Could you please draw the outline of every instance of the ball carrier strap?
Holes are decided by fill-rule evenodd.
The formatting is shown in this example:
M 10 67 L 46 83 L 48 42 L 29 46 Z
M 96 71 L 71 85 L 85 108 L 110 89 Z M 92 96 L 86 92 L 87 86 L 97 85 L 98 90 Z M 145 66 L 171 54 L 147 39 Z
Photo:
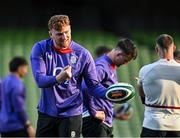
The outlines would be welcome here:
M 158 108 L 171 109 L 179 109 L 180 111 L 180 107 L 170 106 L 165 106 L 153 105 L 145 104 L 145 106 L 149 107 Z

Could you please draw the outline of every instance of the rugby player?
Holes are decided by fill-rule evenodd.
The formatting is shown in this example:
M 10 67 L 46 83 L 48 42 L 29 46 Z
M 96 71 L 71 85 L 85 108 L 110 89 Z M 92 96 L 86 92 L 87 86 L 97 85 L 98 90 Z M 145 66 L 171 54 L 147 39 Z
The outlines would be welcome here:
M 1 137 L 34 137 L 35 135 L 35 131 L 30 122 L 28 118 L 28 116 L 25 109 L 25 87 L 21 79 L 22 78 L 27 74 L 28 70 L 28 64 L 26 60 L 24 58 L 20 57 L 15 57 L 10 61 L 9 66 L 10 74 L 5 77 L 2 81 L 2 92 L 1 96 L 2 102 L 0 113 L 0 129 Z
M 88 93 L 92 90 L 87 89 L 84 82 L 83 87 L 84 100 L 83 117 L 83 124 L 82 133 L 84 137 L 111 137 L 112 135 L 112 131 L 113 111 L 113 103 L 105 99 L 101 99 L 93 97 Z M 98 79 L 103 86 L 107 88 L 111 85 L 118 82 L 118 80 L 116 72 L 117 67 L 120 67 L 121 65 L 125 65 L 133 59 L 136 59 L 137 55 L 137 51 L 135 45 L 133 41 L 127 38 L 123 38 L 118 41 L 118 42 L 115 48 L 106 54 L 98 58 L 95 62 Z
M 89 51 L 82 47 L 82 46 L 71 39 L 71 29 L 69 17 L 66 15 L 55 15 L 50 18 L 48 25 L 50 38 L 41 41 L 36 43 L 35 44 L 32 49 L 30 58 L 33 75 L 38 86 L 41 90 L 41 95 L 40 100 L 38 106 L 38 118 L 36 136 L 39 137 L 80 137 L 82 126 L 82 122 L 83 102 L 81 89 L 82 79 L 84 79 L 89 89 L 91 94 L 98 97 L 105 98 L 106 88 L 102 86 L 99 82 L 97 78 L 95 66 L 93 59 Z
M 1 90 L 2 92 L 1 88 L 1 84 L 2 82 L 0 78 L 0 111 L 1 109 L 1 100 L 2 102 L 1 97 Z
M 155 49 L 159 57 L 159 60 L 153 63 L 144 66 L 140 69 L 139 76 L 138 89 L 139 87 L 139 93 L 143 100 L 145 106 L 144 119 L 142 128 L 141 137 L 180 137 L 180 80 L 180 64 L 175 61 L 173 55 L 174 50 L 175 51 L 176 47 L 174 43 L 173 38 L 167 34 L 163 34 L 158 37 L 156 41 L 156 45 Z

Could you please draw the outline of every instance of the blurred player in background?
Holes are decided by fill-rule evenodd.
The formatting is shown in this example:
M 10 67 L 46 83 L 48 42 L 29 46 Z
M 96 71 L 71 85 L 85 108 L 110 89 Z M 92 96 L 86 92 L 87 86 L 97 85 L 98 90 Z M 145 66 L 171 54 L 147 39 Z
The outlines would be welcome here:
M 99 57 L 105 54 L 106 54 L 112 50 L 108 47 L 104 45 L 101 45 L 100 47 L 99 45 L 95 52 L 96 53 L 96 57 Z
M 145 110 L 144 117 L 143 126 L 141 134 L 141 137 L 180 137 L 180 80 L 180 64 L 175 61 L 173 55 L 174 50 L 175 51 L 176 47 L 173 40 L 171 36 L 166 34 L 162 34 L 157 38 L 156 45 L 156 51 L 160 59 L 154 63 L 146 65 L 142 67 L 139 73 L 139 82 L 138 84 L 140 97 L 145 97 L 141 99 L 146 99 L 142 102 L 145 104 Z
M 113 111 L 113 103 L 107 100 L 103 99 L 96 98 L 88 94 L 90 90 L 86 87 L 84 82 L 83 86 L 85 91 L 83 92 L 84 96 L 83 121 L 83 126 L 82 131 L 83 137 L 111 137 L 112 135 L 112 131 Z M 95 62 L 98 79 L 104 87 L 108 88 L 111 85 L 118 82 L 118 80 L 116 72 L 116 67 L 121 67 L 119 66 L 124 65 L 131 61 L 132 59 L 136 59 L 137 53 L 136 48 L 134 44 L 130 39 L 124 38 L 118 41 L 116 48 L 115 48 L 106 54 L 98 58 Z M 114 116 L 118 117 L 118 113 Z
M 131 118 L 133 114 L 134 110 L 133 112 L 133 109 L 129 103 L 124 103 L 126 104 L 123 104 L 119 106 L 115 109 L 114 108 L 113 116 L 115 119 L 120 120 L 127 120 Z M 99 57 L 110 52 L 111 50 L 108 46 L 102 45 L 101 46 L 97 46 L 99 47 L 95 50 L 96 56 L 97 57 Z M 104 118 L 105 118 L 105 116 L 104 112 L 100 111 L 97 111 L 97 112 L 99 119 Z
M 129 103 L 124 103 L 126 104 L 123 104 L 119 106 L 114 110 L 113 114 L 113 118 L 117 119 L 118 120 L 127 120 L 131 118 L 133 113 L 133 109 Z M 97 46 L 99 47 L 95 50 L 96 56 L 97 57 L 99 57 L 110 52 L 111 50 L 108 46 L 102 45 L 101 46 Z M 98 118 L 99 119 L 104 119 L 105 117 L 105 115 L 103 111 L 96 111 Z
M 15 57 L 10 61 L 9 66 L 10 74 L 5 77 L 2 81 L 2 95 L 1 93 L 2 99 L 2 103 L 0 113 L 0 127 L 1 137 L 31 137 L 35 136 L 35 131 L 30 122 L 28 118 L 27 114 L 25 110 L 25 87 L 21 79 L 22 78 L 27 74 L 28 70 L 28 64 L 26 60 L 24 58 L 20 57 Z
M 124 103 L 126 104 L 123 104 L 115 108 L 113 114 L 113 118 L 117 119 L 118 120 L 127 120 L 131 118 L 133 114 L 134 111 L 132 107 L 129 103 Z M 100 47 L 99 45 L 95 52 L 96 53 L 96 57 L 99 57 L 110 52 L 111 50 L 108 46 L 102 45 Z M 104 118 L 105 118 L 105 116 L 104 112 L 100 111 L 97 111 L 99 119 Z
M 32 49 L 31 55 L 30 57 L 33 74 L 37 84 L 41 90 L 41 95 L 40 100 L 38 106 L 38 118 L 36 136 L 41 137 L 80 137 L 82 126 L 82 122 L 83 102 L 81 86 L 83 77 L 87 85 L 90 90 L 91 94 L 105 99 L 106 88 L 102 86 L 99 82 L 97 78 L 95 65 L 92 57 L 88 51 L 76 42 L 72 41 L 71 36 L 71 30 L 69 17 L 65 15 L 55 15 L 50 18 L 48 23 L 49 31 L 50 38 L 36 43 Z
M 0 112 L 1 110 L 1 101 L 2 103 L 1 96 L 2 90 L 1 87 L 2 89 L 1 84 L 2 82 L 0 78 Z M 1 138 L 1 134 L 0 132 L 0 136 Z
M 1 109 L 1 101 L 2 103 L 1 96 L 2 91 L 1 88 L 2 90 L 1 84 L 2 82 L 0 78 L 0 111 Z
M 180 50 L 179 49 L 175 51 L 174 54 L 174 58 L 179 64 L 180 62 Z

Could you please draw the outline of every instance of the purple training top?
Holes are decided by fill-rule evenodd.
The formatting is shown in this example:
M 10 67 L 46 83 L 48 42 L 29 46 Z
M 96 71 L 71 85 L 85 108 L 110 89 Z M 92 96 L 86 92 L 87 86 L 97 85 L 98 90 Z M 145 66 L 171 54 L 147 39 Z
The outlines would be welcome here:
M 84 113 L 88 111 L 87 110 L 89 111 L 90 115 L 95 116 L 96 111 L 104 111 L 106 117 L 104 123 L 109 126 L 112 127 L 113 113 L 113 103 L 107 100 L 103 99 L 96 98 L 88 94 L 89 92 L 91 90 L 84 88 L 82 89 L 86 91 L 83 91 L 84 101 L 83 111 Z M 115 67 L 112 62 L 110 58 L 108 56 L 104 55 L 103 55 L 95 61 L 96 68 L 98 76 L 98 79 L 103 86 L 106 87 L 106 88 L 115 83 L 118 81 Z M 83 85 L 83 87 L 87 87 L 85 86 Z M 88 93 L 87 92 L 88 90 Z
M 1 90 L 2 92 L 1 87 L 1 83 L 2 83 L 0 78 L 0 111 L 1 109 Z
M 73 51 L 70 53 L 61 54 L 54 50 L 53 43 L 52 39 L 46 39 L 48 40 L 43 40 L 35 44 L 32 50 L 30 58 L 32 67 L 33 75 L 37 84 L 41 90 L 41 95 L 38 107 L 39 111 L 48 115 L 56 117 L 61 117 L 59 118 L 73 116 L 82 114 L 83 110 L 82 90 L 81 85 L 83 77 L 88 87 L 91 91 L 92 95 L 100 97 L 105 98 L 105 94 L 106 90 L 99 82 L 97 78 L 95 66 L 93 59 L 89 52 L 78 44 L 73 41 L 71 41 L 70 47 Z M 72 66 L 72 78 L 61 83 L 57 83 L 55 76 L 67 65 Z
M 25 123 L 28 119 L 25 109 L 25 88 L 23 83 L 16 75 L 12 74 L 11 74 L 7 76 L 2 80 L 2 91 L 1 95 L 2 103 L 0 113 L 0 132 L 8 132 L 15 131 L 23 129 L 25 129 Z

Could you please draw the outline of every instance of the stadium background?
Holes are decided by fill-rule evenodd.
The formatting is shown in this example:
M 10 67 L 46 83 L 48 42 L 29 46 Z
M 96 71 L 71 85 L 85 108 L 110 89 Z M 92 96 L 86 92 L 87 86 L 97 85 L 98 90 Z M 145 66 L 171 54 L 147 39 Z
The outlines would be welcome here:
M 118 71 L 119 81 L 132 83 L 135 87 L 136 83 L 134 79 L 138 74 L 139 69 L 144 65 L 156 60 L 157 58 L 154 51 L 155 40 L 158 35 L 164 33 L 169 33 L 175 38 L 175 42 L 178 48 L 180 44 L 180 19 L 177 1 L 165 2 L 167 1 L 153 1 L 155 0 L 147 1 L 140 0 L 132 1 L 128 0 L 124 1 L 108 0 L 98 2 L 94 0 L 78 0 L 69 2 L 67 1 L 57 1 L 53 0 L 49 1 L 39 0 L 38 1 L 32 0 L 19 0 L 13 1 L 7 0 L 1 2 L 0 7 L 0 77 L 5 76 L 8 72 L 8 64 L 11 58 L 18 55 L 23 56 L 29 61 L 29 57 L 31 49 L 34 43 L 42 39 L 48 38 L 47 22 L 52 15 L 57 14 L 66 14 L 70 16 L 72 27 L 72 39 L 81 44 L 88 49 L 95 58 L 94 52 L 98 45 L 106 45 L 112 48 L 116 45 L 119 37 L 128 37 L 135 40 L 138 50 L 138 58 L 127 66 L 122 66 Z M 143 107 L 137 94 L 134 100 L 130 101 L 135 111 L 133 117 L 128 121 L 118 121 L 114 120 L 114 136 L 123 137 L 137 137 L 139 136 L 143 119 Z M 27 90 L 27 110 L 34 127 L 36 127 L 37 113 L 37 109 L 36 109 L 40 93 L 40 91 L 35 84 L 30 67 L 29 67 L 29 73 L 24 80 Z

